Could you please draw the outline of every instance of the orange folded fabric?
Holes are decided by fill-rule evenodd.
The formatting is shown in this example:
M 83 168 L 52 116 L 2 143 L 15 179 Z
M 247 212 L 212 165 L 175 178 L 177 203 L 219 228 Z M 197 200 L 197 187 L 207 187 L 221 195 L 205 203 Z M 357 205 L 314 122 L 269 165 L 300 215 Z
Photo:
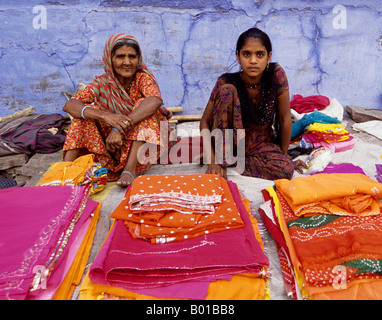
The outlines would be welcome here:
M 125 220 L 125 223 L 133 237 L 147 240 L 154 244 L 184 240 L 214 232 L 243 227 L 244 225 L 229 189 L 227 182 L 222 178 L 216 175 L 203 174 L 205 175 L 175 175 L 153 176 L 139 176 L 133 183 L 126 196 L 112 214 L 110 218 Z
M 295 271 L 304 280 L 304 289 L 308 294 L 323 298 L 326 295 L 318 295 L 325 292 L 328 297 L 330 293 L 337 292 L 334 297 L 347 299 L 352 295 L 356 298 L 357 292 L 351 291 L 355 288 L 362 289 L 365 294 L 369 285 L 376 280 L 382 280 L 382 276 L 379 267 L 382 260 L 382 249 L 380 245 L 382 241 L 382 215 L 341 217 L 334 215 L 308 215 L 304 217 L 299 217 L 294 214 L 280 192 L 276 191 L 280 202 L 280 213 L 279 218 Z M 339 277 L 338 267 L 343 269 L 342 274 L 345 278 L 339 282 L 345 284 L 349 290 L 338 290 L 334 283 Z
M 355 280 L 347 284 L 346 287 L 339 289 L 335 289 L 332 287 L 315 287 L 307 285 L 305 288 L 307 292 L 312 299 L 319 300 L 381 300 L 382 294 L 382 279 L 364 279 L 360 280 Z
M 322 174 L 305 177 L 298 177 L 292 180 L 280 179 L 275 181 L 276 188 L 281 193 L 296 216 L 301 216 L 310 213 L 318 214 L 351 215 L 371 215 L 380 214 L 382 209 L 382 204 L 380 198 L 382 198 L 382 184 L 362 174 L 333 174 Z
M 156 211 L 176 211 L 182 213 L 213 213 L 215 205 L 221 204 L 222 200 L 222 191 L 221 180 L 219 175 L 168 175 L 140 176 L 135 179 L 129 191 L 128 205 L 130 210 L 137 212 Z

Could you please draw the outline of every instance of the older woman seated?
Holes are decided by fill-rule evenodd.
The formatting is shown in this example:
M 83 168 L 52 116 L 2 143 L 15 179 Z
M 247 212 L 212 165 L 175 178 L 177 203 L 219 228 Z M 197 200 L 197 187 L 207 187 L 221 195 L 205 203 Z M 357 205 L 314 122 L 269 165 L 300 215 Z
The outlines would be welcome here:
M 98 162 L 108 170 L 108 180 L 113 181 L 118 180 L 117 185 L 125 187 L 131 184 L 137 174 L 148 168 L 152 161 L 139 161 L 138 156 L 139 148 L 145 143 L 160 145 L 160 121 L 166 121 L 171 117 L 171 113 L 163 106 L 159 88 L 154 76 L 142 61 L 142 54 L 138 43 L 134 37 L 126 34 L 115 34 L 108 39 L 105 45 L 103 55 L 104 75 L 96 76 L 93 82 L 88 85 L 65 104 L 63 110 L 73 117 L 64 146 L 63 161 L 72 161 L 84 154 L 91 153 L 95 154 L 95 161 Z

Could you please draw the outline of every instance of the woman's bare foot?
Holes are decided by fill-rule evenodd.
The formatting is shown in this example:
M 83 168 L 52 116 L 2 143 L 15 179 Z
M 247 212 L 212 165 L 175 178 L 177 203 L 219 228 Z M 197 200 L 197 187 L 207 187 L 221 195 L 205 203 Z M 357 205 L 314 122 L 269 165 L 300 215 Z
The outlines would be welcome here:
M 71 162 L 77 159 L 79 155 L 80 149 L 71 149 L 66 151 L 65 152 L 63 157 L 63 161 L 66 162 Z
M 124 170 L 121 175 L 119 180 L 116 183 L 118 186 L 123 188 L 127 187 L 132 184 L 135 178 L 135 176 L 131 171 L 125 170 Z

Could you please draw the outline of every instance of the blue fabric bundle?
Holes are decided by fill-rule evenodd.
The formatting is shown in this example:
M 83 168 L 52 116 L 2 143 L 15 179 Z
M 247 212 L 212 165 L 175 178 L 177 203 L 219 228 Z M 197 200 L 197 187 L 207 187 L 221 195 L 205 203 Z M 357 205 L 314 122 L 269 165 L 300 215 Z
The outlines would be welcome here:
M 316 122 L 323 123 L 341 123 L 341 121 L 335 118 L 329 116 L 321 112 L 317 111 L 317 109 L 315 109 L 312 113 L 306 114 L 299 120 L 294 123 L 293 122 L 292 129 L 291 140 L 293 141 L 294 140 L 303 133 L 306 127 L 311 124 Z

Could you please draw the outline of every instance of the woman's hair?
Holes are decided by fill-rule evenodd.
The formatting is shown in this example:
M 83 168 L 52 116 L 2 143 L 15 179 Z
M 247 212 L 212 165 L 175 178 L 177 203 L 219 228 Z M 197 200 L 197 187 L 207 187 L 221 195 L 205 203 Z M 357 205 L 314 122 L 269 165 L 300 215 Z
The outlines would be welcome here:
M 115 53 L 116 50 L 124 46 L 126 46 L 134 48 L 138 57 L 140 54 L 140 48 L 138 44 L 138 43 L 131 39 L 130 39 L 122 38 L 124 39 L 117 40 L 114 45 L 111 51 L 111 57 L 113 57 Z
M 237 41 L 236 50 L 237 53 L 240 53 L 240 51 L 247 40 L 248 38 L 252 38 L 259 39 L 262 44 L 266 49 L 268 54 L 272 51 L 272 45 L 270 39 L 266 33 L 257 28 L 251 28 L 246 31 L 242 33 L 239 37 Z

